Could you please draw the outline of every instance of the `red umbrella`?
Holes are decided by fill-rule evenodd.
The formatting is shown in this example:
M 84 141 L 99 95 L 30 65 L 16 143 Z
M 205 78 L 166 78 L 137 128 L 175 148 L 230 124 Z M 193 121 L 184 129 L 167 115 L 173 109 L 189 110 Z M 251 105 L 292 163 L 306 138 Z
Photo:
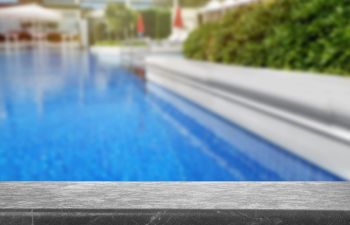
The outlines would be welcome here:
M 182 29 L 180 28 L 184 28 L 184 25 L 182 15 L 181 8 L 178 6 L 177 5 L 176 11 L 174 23 L 174 27 Z
M 145 31 L 144 23 L 143 19 L 142 14 L 140 14 L 138 15 L 137 24 L 137 30 L 138 34 L 142 35 Z

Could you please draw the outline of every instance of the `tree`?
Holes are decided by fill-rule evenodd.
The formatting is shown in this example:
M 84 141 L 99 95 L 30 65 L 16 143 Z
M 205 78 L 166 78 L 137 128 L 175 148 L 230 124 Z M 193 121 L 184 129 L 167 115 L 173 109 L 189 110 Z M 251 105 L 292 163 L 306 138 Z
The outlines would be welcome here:
M 122 37 L 126 38 L 135 25 L 136 21 L 136 13 L 132 10 L 125 6 L 125 4 L 119 3 L 109 3 L 106 8 L 105 15 L 109 31 L 118 37 Z

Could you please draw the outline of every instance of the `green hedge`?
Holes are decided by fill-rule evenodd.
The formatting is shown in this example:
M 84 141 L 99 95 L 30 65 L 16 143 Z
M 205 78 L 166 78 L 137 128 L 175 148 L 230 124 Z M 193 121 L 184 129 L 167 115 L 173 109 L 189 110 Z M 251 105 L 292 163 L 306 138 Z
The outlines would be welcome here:
M 154 9 L 150 9 L 142 10 L 141 13 L 143 16 L 145 28 L 145 36 L 155 39 L 161 39 L 166 38 L 170 35 L 171 31 L 171 15 L 169 10 L 164 10 Z
M 238 64 L 256 67 L 266 67 L 330 73 L 350 75 L 350 2 L 346 0 L 266 0 L 235 8 L 220 21 L 214 23 L 202 25 L 190 35 L 184 46 L 184 52 L 187 57 L 196 59 Z

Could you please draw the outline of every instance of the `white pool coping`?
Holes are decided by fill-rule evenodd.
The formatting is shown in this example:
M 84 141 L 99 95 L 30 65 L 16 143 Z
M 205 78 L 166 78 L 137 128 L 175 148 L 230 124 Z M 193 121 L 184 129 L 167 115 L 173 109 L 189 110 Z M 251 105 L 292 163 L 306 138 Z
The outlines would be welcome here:
M 148 81 L 161 85 L 213 112 L 235 123 L 309 161 L 345 179 L 350 180 L 350 102 L 347 98 L 350 94 L 350 79 L 336 76 L 319 75 L 297 72 L 291 72 L 262 69 L 248 68 L 193 61 L 180 58 L 157 57 L 153 56 L 146 59 Z

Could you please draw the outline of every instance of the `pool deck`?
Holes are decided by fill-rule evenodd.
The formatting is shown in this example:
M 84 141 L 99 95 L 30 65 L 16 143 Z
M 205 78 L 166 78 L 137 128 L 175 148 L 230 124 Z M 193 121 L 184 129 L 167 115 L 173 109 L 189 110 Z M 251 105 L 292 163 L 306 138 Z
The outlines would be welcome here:
M 350 224 L 350 183 L 211 183 L 81 183 L 25 183 L 0 183 L 0 224 L 33 225 L 54 225 L 58 224 L 71 225 L 93 225 L 126 224 L 153 225 L 158 224 L 199 225 L 260 224 L 299 225 L 304 224 L 313 225 L 334 224 L 341 225 Z

